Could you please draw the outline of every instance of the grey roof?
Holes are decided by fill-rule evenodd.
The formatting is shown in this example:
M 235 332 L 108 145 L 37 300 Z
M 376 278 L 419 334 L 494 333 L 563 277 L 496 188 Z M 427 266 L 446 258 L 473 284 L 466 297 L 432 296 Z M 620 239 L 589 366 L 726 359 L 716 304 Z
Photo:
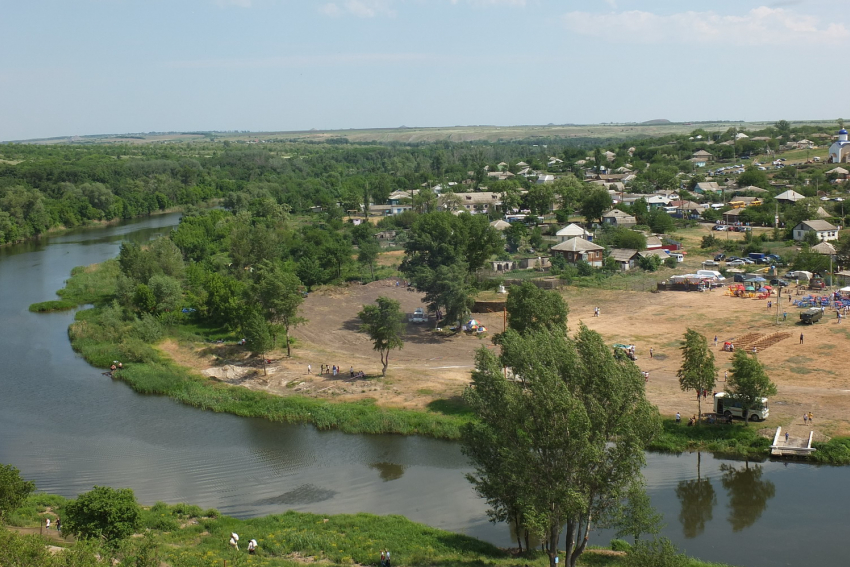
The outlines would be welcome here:
M 834 246 L 828 242 L 823 241 L 815 246 L 811 247 L 811 251 L 821 254 L 828 255 L 833 255 L 837 252 Z
M 792 190 L 788 190 L 776 196 L 776 200 L 784 200 L 796 202 L 796 201 L 801 200 L 805 198 L 804 196 Z
M 589 234 L 589 231 L 578 225 L 574 223 L 572 223 L 559 230 L 554 234 L 557 236 L 580 236 L 584 235 Z
M 830 223 L 826 221 L 822 220 L 808 220 L 806 221 L 802 221 L 797 227 L 803 227 L 804 230 L 823 231 L 835 231 L 839 229 Z
M 591 242 L 579 237 L 575 237 L 554 246 L 549 250 L 556 251 L 568 251 L 581 252 L 599 250 L 603 250 L 604 248 Z
M 634 249 L 611 249 L 609 257 L 617 261 L 624 262 L 628 262 L 638 254 L 638 251 Z
M 632 216 L 618 209 L 612 209 L 602 215 L 602 218 L 610 217 L 619 218 L 626 218 Z
M 500 231 L 508 229 L 511 225 L 507 222 L 503 220 L 499 219 L 491 222 L 490 226 Z
M 704 191 L 721 191 L 722 187 L 716 182 L 698 182 L 694 188 Z

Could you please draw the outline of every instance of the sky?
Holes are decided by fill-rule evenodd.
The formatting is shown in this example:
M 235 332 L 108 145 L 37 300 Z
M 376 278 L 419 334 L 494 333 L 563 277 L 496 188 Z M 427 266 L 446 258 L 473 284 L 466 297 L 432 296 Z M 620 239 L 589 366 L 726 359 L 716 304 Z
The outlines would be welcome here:
M 0 141 L 62 136 L 167 131 L 279 131 L 414 126 L 499 125 L 712 120 L 792 120 L 850 118 L 846 92 L 850 89 L 850 13 L 847 0 L 715 0 L 698 3 L 663 0 L 0 0 Z

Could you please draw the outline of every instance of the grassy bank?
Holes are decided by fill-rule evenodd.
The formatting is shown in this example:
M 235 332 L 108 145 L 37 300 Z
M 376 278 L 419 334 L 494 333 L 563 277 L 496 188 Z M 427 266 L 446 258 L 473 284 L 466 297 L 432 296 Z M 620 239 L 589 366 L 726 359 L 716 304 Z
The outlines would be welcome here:
M 41 313 L 70 310 L 77 307 L 77 303 L 72 301 L 64 300 L 51 300 L 53 301 L 48 301 L 31 304 L 28 311 Z
M 748 427 L 738 423 L 730 425 L 724 424 L 710 424 L 703 422 L 691 428 L 683 423 L 677 425 L 674 419 L 665 419 L 662 423 L 662 429 L 648 448 L 653 451 L 676 453 L 695 451 L 703 451 L 736 457 L 765 458 L 769 455 L 770 440 L 758 434 L 758 428 L 752 425 Z
M 155 550 L 151 555 L 162 564 L 172 567 L 219 566 L 225 564 L 270 567 L 293 567 L 315 562 L 327 565 L 378 565 L 381 551 L 390 549 L 394 565 L 405 566 L 435 565 L 460 567 L 489 566 L 497 567 L 534 566 L 543 567 L 548 564 L 546 556 L 536 551 L 518 556 L 475 538 L 429 527 L 396 515 L 351 514 L 326 516 L 294 512 L 243 520 L 222 516 L 216 511 L 185 504 L 170 505 L 158 503 L 143 510 L 142 524 Z M 23 509 L 10 518 L 10 526 L 42 526 L 45 517 L 61 517 L 66 500 L 61 497 L 41 494 L 30 496 Z M 616 566 L 624 564 L 625 556 L 590 551 L 582 556 L 580 564 L 584 566 Z M 244 549 L 251 538 L 258 540 L 259 550 L 256 556 L 248 556 Z M 227 545 L 232 531 L 240 535 L 240 551 L 235 551 Z M 688 567 L 707 567 L 720 565 L 688 560 Z M 14 536 L 0 532 L 0 544 Z M 54 531 L 50 544 L 58 544 Z

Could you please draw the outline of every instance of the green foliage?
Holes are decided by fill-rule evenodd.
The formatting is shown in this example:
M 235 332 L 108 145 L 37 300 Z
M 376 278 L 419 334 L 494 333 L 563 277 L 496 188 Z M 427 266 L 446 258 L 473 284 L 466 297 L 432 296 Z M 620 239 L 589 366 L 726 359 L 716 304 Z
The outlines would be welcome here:
M 546 329 L 556 335 L 564 336 L 567 331 L 567 318 L 569 310 L 561 295 L 555 291 L 545 291 L 530 282 L 525 282 L 520 286 L 512 286 L 509 290 L 506 306 L 509 327 L 520 334 L 530 333 Z
M 634 230 L 618 227 L 614 231 L 610 238 L 611 243 L 617 248 L 630 249 L 641 251 L 646 249 L 647 242 L 644 234 Z
M 748 418 L 749 409 L 755 406 L 762 398 L 772 396 L 777 393 L 776 385 L 770 380 L 762 364 L 755 355 L 749 355 L 743 350 L 737 350 L 734 354 L 732 360 L 732 370 L 726 386 L 727 391 L 741 402 L 743 415 Z M 744 423 L 748 424 L 750 420 L 746 419 Z
M 469 478 L 478 493 L 488 501 L 492 518 L 513 521 L 544 540 L 548 546 L 552 566 L 563 526 L 572 537 L 566 543 L 566 565 L 573 567 L 587 545 L 586 531 L 592 519 L 621 499 L 639 475 L 644 446 L 656 432 L 658 421 L 656 410 L 646 401 L 640 372 L 631 361 L 618 362 L 598 334 L 582 326 L 574 339 L 543 331 L 520 335 L 511 328 L 501 337 L 502 357 L 482 348 L 477 354 L 472 386 L 463 395 L 479 419 L 464 428 L 463 449 L 472 461 L 476 471 Z M 512 368 L 514 380 L 506 380 L 502 367 Z
M 372 341 L 374 350 L 379 351 L 382 365 L 382 375 L 386 376 L 386 372 L 389 362 L 390 350 L 403 348 L 402 336 L 405 324 L 404 315 L 401 311 L 399 302 L 382 296 L 376 299 L 377 305 L 366 305 L 358 314 L 361 324 L 361 331 L 367 333 Z
M 685 331 L 683 344 L 681 348 L 683 360 L 681 366 L 677 372 L 681 390 L 686 391 L 695 391 L 699 394 L 704 391 L 713 391 L 716 380 L 717 369 L 715 363 L 714 355 L 709 348 L 707 339 L 701 334 L 689 328 Z M 702 417 L 701 406 L 702 396 L 698 395 L 698 419 Z
M 679 552 L 673 543 L 669 539 L 661 537 L 649 542 L 639 542 L 628 551 L 624 562 L 622 563 L 623 567 L 687 567 L 688 563 L 688 558 Z
M 638 264 L 640 268 L 645 270 L 651 272 L 657 271 L 662 264 L 662 259 L 658 256 L 652 255 L 650 256 L 643 256 L 639 257 Z
M 31 492 L 35 491 L 35 483 L 31 481 L 27 481 L 22 478 L 19 470 L 11 465 L 0 465 L 0 522 L 5 521 L 8 516 L 20 507 L 27 498 Z
M 601 215 L 611 207 L 612 200 L 606 189 L 599 187 L 595 187 L 586 193 L 581 203 L 581 209 L 584 216 L 589 224 L 596 221 L 601 222 Z
M 678 261 L 673 257 L 668 257 L 664 259 L 663 264 L 666 267 L 671 269 L 675 269 L 678 265 Z
M 612 539 L 611 542 L 611 547 L 612 551 L 627 552 L 633 547 L 628 542 L 621 539 Z
M 51 300 L 53 301 L 48 301 L 31 304 L 29 307 L 29 312 L 37 312 L 41 313 L 46 312 L 63 311 L 72 309 L 78 306 L 75 302 L 67 300 Z
M 704 250 L 712 249 L 716 248 L 720 245 L 720 241 L 714 235 L 710 234 L 709 235 L 703 236 L 701 242 L 700 248 Z
M 269 326 L 263 316 L 255 312 L 250 314 L 243 324 L 242 328 L 246 341 L 247 346 L 252 355 L 262 357 L 265 371 L 265 354 L 273 348 L 273 341 L 272 336 L 269 330 Z
M 141 510 L 131 489 L 117 489 L 95 486 L 93 490 L 80 495 L 77 499 L 68 503 L 64 508 L 63 531 L 82 539 L 101 539 L 109 543 L 129 537 L 141 527 Z

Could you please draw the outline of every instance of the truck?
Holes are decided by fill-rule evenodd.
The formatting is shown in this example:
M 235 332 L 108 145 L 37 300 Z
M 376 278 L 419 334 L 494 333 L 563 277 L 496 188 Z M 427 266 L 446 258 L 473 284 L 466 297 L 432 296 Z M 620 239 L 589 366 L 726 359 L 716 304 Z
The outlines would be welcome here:
M 719 392 L 714 394 L 714 412 L 717 417 L 723 416 L 727 418 L 744 418 L 742 402 L 733 395 L 727 392 Z M 762 399 L 749 409 L 747 419 L 754 422 L 766 420 L 769 415 L 768 398 L 760 398 Z
M 411 323 L 423 323 L 427 321 L 427 317 L 422 308 L 417 308 L 414 312 L 410 319 Z
M 808 288 L 812 290 L 823 290 L 826 286 L 825 282 L 822 278 L 818 277 L 813 277 L 809 282 Z
M 801 323 L 806 324 L 812 324 L 820 320 L 823 316 L 823 310 L 820 308 L 809 308 L 800 313 L 800 317 Z

